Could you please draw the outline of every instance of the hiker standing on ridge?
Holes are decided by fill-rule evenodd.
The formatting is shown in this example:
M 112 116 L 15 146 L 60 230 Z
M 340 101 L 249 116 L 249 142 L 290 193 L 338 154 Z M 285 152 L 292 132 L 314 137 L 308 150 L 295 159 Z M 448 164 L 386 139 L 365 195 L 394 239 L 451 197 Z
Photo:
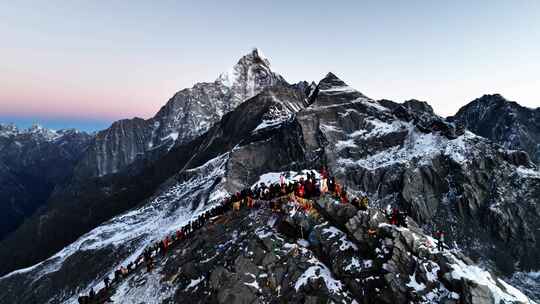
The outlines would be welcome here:
M 439 252 L 443 252 L 444 250 L 444 237 L 445 239 L 444 232 L 442 230 L 438 230 L 436 234 L 436 238 L 438 242 L 437 243 L 437 248 Z
M 320 182 L 320 194 L 323 195 L 327 193 L 328 191 L 328 179 L 326 178 L 322 178 Z
M 392 212 L 390 218 L 390 224 L 393 225 L 398 225 L 398 221 L 399 211 L 398 209 L 394 207 L 392 210 Z
M 337 182 L 335 182 L 334 190 L 333 193 L 335 198 L 339 199 L 341 194 L 341 189 L 342 189 L 340 184 Z
M 365 211 L 368 210 L 369 203 L 369 199 L 365 196 L 360 200 L 360 210 L 361 210 Z
M 331 193 L 335 193 L 335 187 L 336 189 L 335 185 L 336 187 L 335 179 L 334 177 L 330 177 L 328 180 L 328 191 Z

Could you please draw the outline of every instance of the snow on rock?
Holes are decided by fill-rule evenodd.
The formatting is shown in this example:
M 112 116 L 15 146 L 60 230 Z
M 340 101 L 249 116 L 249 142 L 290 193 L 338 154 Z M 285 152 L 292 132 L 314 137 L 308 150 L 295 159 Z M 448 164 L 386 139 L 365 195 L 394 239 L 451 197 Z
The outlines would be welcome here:
M 254 281 L 250 283 L 244 283 L 244 285 L 249 286 L 254 288 L 258 291 L 260 292 L 262 291 L 261 288 L 258 283 L 256 279 L 254 277 Z
M 534 271 L 532 272 L 517 272 L 513 274 L 511 278 L 508 279 L 512 286 L 519 286 L 521 290 L 523 290 L 528 296 L 532 298 L 539 299 L 540 297 L 540 271 Z
M 176 141 L 178 139 L 179 133 L 177 132 L 173 132 L 166 136 L 167 137 L 162 138 L 162 141 L 169 140 L 167 139 L 172 139 L 172 141 Z
M 175 286 L 168 282 L 163 282 L 158 272 L 162 268 L 159 266 L 151 273 L 145 274 L 145 276 L 137 279 L 137 285 L 133 286 L 129 279 L 121 282 L 116 291 L 110 299 L 115 303 L 161 303 L 174 295 L 175 291 Z M 72 299 L 67 303 L 72 304 L 77 303 L 77 299 Z
M 426 288 L 425 284 L 417 282 L 416 279 L 416 271 L 414 274 L 409 277 L 410 281 L 406 286 L 413 288 L 416 292 L 420 292 L 424 290 Z
M 333 226 L 331 226 L 326 228 L 322 229 L 322 234 L 329 238 L 330 239 L 336 239 L 337 242 L 339 242 L 339 248 L 341 251 L 345 251 L 349 249 L 351 249 L 357 251 L 358 247 L 347 239 L 347 235 L 345 233 Z
M 496 303 L 515 303 L 516 301 L 520 303 L 530 303 L 530 300 L 522 293 L 502 280 L 494 278 L 490 273 L 474 265 L 467 265 L 462 261 L 452 256 L 453 262 L 450 266 L 452 267 L 451 277 L 457 280 L 464 279 L 472 281 L 480 285 L 486 286 L 491 291 Z
M 353 139 L 348 139 L 350 140 L 342 140 L 338 141 L 335 145 L 336 150 L 339 151 L 343 150 L 347 148 L 358 148 L 358 147 L 357 143 L 356 145 Z
M 335 126 L 327 124 L 321 124 L 320 126 L 321 130 L 326 133 L 329 132 L 343 133 L 343 130 Z
M 281 105 L 276 104 L 276 105 L 271 106 L 269 110 L 265 115 L 262 122 L 252 131 L 255 132 L 265 129 L 272 128 L 279 126 L 283 123 L 290 121 L 294 118 L 294 112 Z M 276 98 L 272 93 L 272 98 Z
M 360 98 L 358 101 L 362 102 L 365 105 L 369 107 L 375 108 L 376 110 L 384 112 L 388 112 L 389 110 L 389 109 L 383 106 L 378 102 L 377 101 L 366 98 Z
M 522 166 L 519 166 L 517 169 L 518 174 L 522 175 L 521 176 L 529 178 L 540 179 L 540 171 L 531 169 L 532 168 L 526 168 Z
M 398 145 L 360 159 L 342 158 L 338 158 L 338 164 L 343 166 L 352 167 L 362 167 L 371 170 L 396 164 L 404 164 L 416 160 L 423 162 L 428 162 L 434 157 L 441 154 L 449 157 L 459 163 L 465 163 L 467 159 L 467 154 L 470 153 L 467 142 L 469 138 L 467 134 L 460 137 L 454 140 L 449 140 L 445 137 L 439 134 L 429 133 L 427 134 L 418 132 L 411 128 L 409 134 L 403 145 Z M 392 130 L 385 126 L 380 128 L 376 128 L 377 132 L 382 132 Z M 360 134 L 355 134 L 355 136 L 360 136 Z
M 267 238 L 273 234 L 273 233 L 270 228 L 269 230 L 267 227 L 260 227 L 256 229 L 255 233 L 260 239 L 264 239 Z
M 20 273 L 33 272 L 31 276 L 36 280 L 51 272 L 57 271 L 68 258 L 81 251 L 94 250 L 111 246 L 115 247 L 130 246 L 130 255 L 118 261 L 117 265 L 109 271 L 109 275 L 112 275 L 113 270 L 122 265 L 126 265 L 140 255 L 148 245 L 169 235 L 215 205 L 221 202 L 220 198 L 225 195 L 222 183 L 215 186 L 215 181 L 225 174 L 225 166 L 229 158 L 228 153 L 212 159 L 202 166 L 187 171 L 191 176 L 187 180 L 176 183 L 146 204 L 139 208 L 131 210 L 108 221 L 89 232 L 53 256 L 42 262 L 31 267 L 15 271 L 2 278 L 6 278 Z M 97 278 L 95 282 L 88 282 L 87 291 L 92 287 L 96 287 L 103 278 Z M 213 200 L 207 202 L 199 199 L 203 193 L 208 193 Z M 76 303 L 77 299 L 75 297 L 71 299 L 71 303 Z
M 360 137 L 363 139 L 368 139 L 374 137 L 378 137 L 383 136 L 387 134 L 400 131 L 405 130 L 411 126 L 410 124 L 397 120 L 392 121 L 391 123 L 387 123 L 375 118 L 371 119 L 366 119 L 367 123 L 372 126 L 372 129 L 368 131 L 366 130 L 360 130 L 353 132 L 348 136 L 352 138 Z
M 280 183 L 282 180 L 286 183 L 292 182 L 294 181 L 298 181 L 303 178 L 305 181 L 307 178 L 307 173 L 314 173 L 317 178 L 321 178 L 317 170 L 313 169 L 309 170 L 303 170 L 299 172 L 294 171 L 280 172 L 271 172 L 261 175 L 256 183 L 254 183 L 252 187 L 254 187 L 263 183 L 267 185 L 276 183 Z
M 348 85 L 344 85 L 342 86 L 338 86 L 332 87 L 325 89 L 320 90 L 320 93 L 322 93 L 330 95 L 334 94 L 351 93 L 351 92 L 354 93 L 358 91 Z
M 297 242 L 298 245 L 305 248 L 308 248 L 310 244 L 307 240 L 303 239 L 299 239 Z
M 317 279 L 322 278 L 327 288 L 330 292 L 335 294 L 339 293 L 343 290 L 343 286 L 341 282 L 333 278 L 333 277 L 329 269 L 322 263 L 318 263 L 318 265 L 312 266 L 307 269 L 300 277 L 295 284 L 295 288 L 297 291 L 303 286 L 307 284 L 310 279 Z
M 49 129 L 37 124 L 32 125 L 29 129 L 21 129 L 17 128 L 14 124 L 0 124 L 0 137 L 11 138 L 27 137 L 29 136 L 33 139 L 39 141 L 43 141 L 50 142 L 57 141 L 63 138 L 64 136 L 69 135 L 76 133 L 80 133 L 79 131 L 74 129 L 56 130 Z
M 195 287 L 203 281 L 204 281 L 205 278 L 206 277 L 202 276 L 196 279 L 192 279 L 188 285 L 184 290 L 185 291 L 186 291 L 190 289 Z
M 350 262 L 344 269 L 348 271 L 352 271 L 354 270 L 361 269 L 362 267 L 358 258 L 356 257 L 352 257 Z

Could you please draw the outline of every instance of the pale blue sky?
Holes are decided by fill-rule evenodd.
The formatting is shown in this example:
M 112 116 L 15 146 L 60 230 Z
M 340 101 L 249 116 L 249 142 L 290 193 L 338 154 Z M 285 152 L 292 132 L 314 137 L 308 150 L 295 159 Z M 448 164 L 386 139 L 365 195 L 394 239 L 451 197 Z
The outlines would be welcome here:
M 228 70 L 240 56 L 256 46 L 270 58 L 273 67 L 289 81 L 319 80 L 330 70 L 367 96 L 398 101 L 414 98 L 428 101 L 440 115 L 452 115 L 460 106 L 486 93 L 499 93 L 526 106 L 540 107 L 540 1 L 199 1 L 95 1 L 0 1 L 0 121 L 40 121 L 88 129 L 102 128 L 114 120 L 136 116 L 150 117 L 177 91 L 200 81 L 213 81 L 220 72 Z

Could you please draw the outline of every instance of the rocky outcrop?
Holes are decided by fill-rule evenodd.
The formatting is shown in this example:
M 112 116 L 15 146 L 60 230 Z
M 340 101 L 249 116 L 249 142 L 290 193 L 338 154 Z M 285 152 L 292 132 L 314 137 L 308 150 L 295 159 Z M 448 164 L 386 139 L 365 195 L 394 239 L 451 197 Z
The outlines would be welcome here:
M 454 119 L 465 125 L 468 129 L 478 135 L 492 140 L 507 149 L 516 150 L 522 150 L 527 152 L 533 162 L 540 165 L 540 108 L 534 109 L 523 107 L 515 102 L 509 101 L 499 94 L 485 95 L 480 98 L 474 100 L 459 110 Z
M 508 274 L 515 270 L 515 265 L 537 270 L 539 257 L 538 226 L 539 216 L 537 192 L 540 174 L 522 153 L 505 150 L 487 140 L 465 131 L 454 122 L 435 116 L 430 108 L 417 102 L 410 102 L 400 105 L 387 101 L 377 102 L 361 95 L 329 75 L 318 85 L 325 88 L 319 91 L 312 106 L 299 113 L 298 117 L 306 144 L 306 153 L 327 163 L 344 183 L 353 190 L 367 195 L 381 206 L 394 205 L 406 210 L 429 232 L 441 227 L 449 232 L 451 240 L 473 257 L 494 262 L 498 269 Z
M 19 130 L 13 125 L 6 125 L 0 124 L 0 185 L 0 239 L 15 229 L 29 216 L 37 209 L 45 204 L 56 185 L 65 181 L 72 174 L 73 168 L 84 152 L 91 140 L 91 136 L 85 133 L 71 130 L 52 131 L 36 125 L 27 130 Z

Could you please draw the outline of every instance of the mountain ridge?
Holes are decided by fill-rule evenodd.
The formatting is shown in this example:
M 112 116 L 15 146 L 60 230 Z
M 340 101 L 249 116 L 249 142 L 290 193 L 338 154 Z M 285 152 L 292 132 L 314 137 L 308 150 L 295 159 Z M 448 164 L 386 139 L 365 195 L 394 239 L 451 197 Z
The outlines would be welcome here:
M 506 99 L 501 94 L 487 94 L 474 100 L 459 110 L 453 118 L 477 134 L 490 139 L 508 149 L 518 150 L 522 150 L 527 152 L 533 162 L 540 165 L 540 108 L 532 109 Z
M 389 101 L 376 101 L 355 90 L 330 72 L 314 87 L 306 82 L 295 85 L 274 85 L 264 88 L 257 94 L 241 103 L 201 135 L 186 143 L 175 142 L 154 159 L 138 158 L 119 172 L 96 178 L 88 185 L 75 185 L 58 197 L 70 202 L 78 195 L 90 198 L 81 205 L 93 203 L 82 215 L 100 210 L 105 206 L 115 206 L 119 209 L 86 226 L 87 231 L 69 236 L 74 242 L 60 251 L 31 268 L 0 279 L 0 285 L 8 286 L 29 299 L 34 296 L 20 286 L 44 286 L 39 295 L 52 301 L 75 300 L 76 292 L 85 291 L 117 266 L 117 261 L 107 261 L 105 257 L 115 252 L 120 260 L 134 255 L 150 242 L 163 236 L 187 218 L 199 214 L 225 195 L 234 193 L 251 185 L 266 173 L 328 166 L 350 194 L 369 197 L 373 208 L 383 209 L 390 204 L 407 212 L 428 235 L 441 228 L 448 232 L 448 243 L 498 274 L 510 274 L 521 269 L 536 269 L 539 252 L 538 218 L 540 214 L 536 208 L 540 191 L 540 174 L 535 166 L 517 151 L 510 151 L 462 128 L 453 120 L 436 116 L 429 104 L 414 100 L 400 104 Z M 397 286 L 429 281 L 418 278 L 399 262 L 390 273 L 403 278 L 389 277 L 387 283 Z M 89 271 L 69 282 L 62 279 L 70 270 L 83 267 Z M 150 293 L 170 285 L 159 284 L 159 276 L 151 278 Z M 0 250 L 0 261 L 12 260 L 5 250 Z M 127 293 L 141 294 L 141 288 L 127 286 Z M 8 252 L 20 254 L 12 244 L 4 243 Z M 476 291 L 488 298 L 490 293 L 482 288 Z M 48 235 L 55 230 L 35 230 Z M 420 293 L 418 301 L 427 294 Z M 186 287 L 180 282 L 176 288 Z
M 3 184 L 0 188 L 0 240 L 17 229 L 21 223 L 37 210 L 44 207 L 50 195 L 56 186 L 66 181 L 71 175 L 76 163 L 90 143 L 92 136 L 84 132 L 80 132 L 73 129 L 65 129 L 56 131 L 36 125 L 26 129 L 19 129 L 13 124 L 0 124 L 0 184 Z

